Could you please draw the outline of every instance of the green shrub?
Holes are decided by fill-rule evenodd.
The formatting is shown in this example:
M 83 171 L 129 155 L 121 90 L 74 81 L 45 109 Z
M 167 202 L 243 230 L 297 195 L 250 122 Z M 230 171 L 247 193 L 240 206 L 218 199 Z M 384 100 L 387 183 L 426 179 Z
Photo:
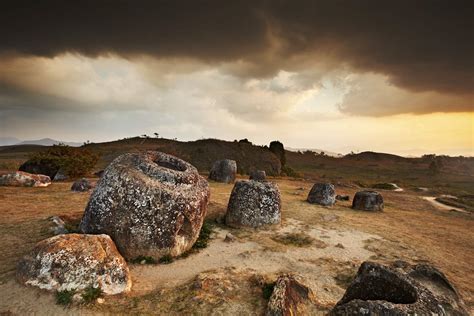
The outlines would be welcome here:
M 391 190 L 395 190 L 396 189 L 392 184 L 388 183 L 378 183 L 371 186 L 371 187 L 375 189 Z
M 199 249 L 206 248 L 210 239 L 210 237 L 213 231 L 213 225 L 207 222 L 204 222 L 201 228 L 198 239 L 197 240 L 193 246 L 194 249 Z
M 76 291 L 74 290 L 64 290 L 62 291 L 57 291 L 56 294 L 56 304 L 60 305 L 67 306 L 71 305 L 73 301 L 73 297 Z
M 281 170 L 282 174 L 283 176 L 283 174 L 289 177 L 294 177 L 296 178 L 301 177 L 301 174 L 295 171 L 295 170 L 288 166 L 283 166 Z
M 99 287 L 96 288 L 92 286 L 88 286 L 81 295 L 82 299 L 83 299 L 83 303 L 88 304 L 95 302 L 97 299 L 103 295 L 103 292 L 101 288 Z
M 172 256 L 170 255 L 166 255 L 164 256 L 159 259 L 159 263 L 162 264 L 169 264 L 173 262 L 174 260 Z
M 45 151 L 35 153 L 30 157 L 30 161 L 44 165 L 53 166 L 63 171 L 68 176 L 74 178 L 86 175 L 89 172 L 93 169 L 99 158 L 98 155 L 86 149 L 70 147 L 70 146 L 59 144 L 61 145 L 54 145 Z

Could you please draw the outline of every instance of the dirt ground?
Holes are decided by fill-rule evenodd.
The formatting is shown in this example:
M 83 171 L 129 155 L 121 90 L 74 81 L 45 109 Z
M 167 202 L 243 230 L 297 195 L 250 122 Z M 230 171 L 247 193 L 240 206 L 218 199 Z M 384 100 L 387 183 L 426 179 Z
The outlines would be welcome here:
M 399 259 L 413 263 L 430 262 L 446 274 L 459 291 L 469 308 L 474 311 L 474 248 L 473 215 L 437 208 L 418 193 L 407 190 L 399 192 L 381 191 L 385 200 L 385 211 L 380 214 L 350 210 L 350 202 L 338 202 L 335 207 L 327 208 L 309 204 L 304 201 L 313 183 L 306 181 L 275 178 L 283 195 L 282 225 L 257 230 L 249 229 L 229 229 L 215 220 L 224 215 L 232 184 L 211 183 L 211 199 L 207 219 L 214 224 L 215 231 L 208 247 L 196 253 L 168 264 L 144 265 L 130 264 L 133 282 L 132 291 L 128 294 L 105 298 L 105 303 L 64 308 L 56 305 L 54 294 L 17 284 L 14 277 L 16 263 L 38 241 L 51 236 L 49 216 L 58 215 L 70 220 L 80 218 L 90 194 L 70 192 L 71 183 L 54 183 L 48 188 L 16 188 L 0 187 L 0 248 L 3 254 L 0 258 L 0 314 L 13 315 L 87 315 L 128 314 L 145 315 L 149 314 L 172 315 L 260 315 L 265 311 L 266 300 L 261 292 L 265 284 L 273 282 L 279 273 L 290 272 L 301 275 L 307 284 L 315 292 L 317 312 L 324 314 L 340 299 L 361 262 L 366 260 L 388 262 Z M 353 195 L 356 191 L 352 186 L 337 186 L 337 193 Z M 223 241 L 229 231 L 238 239 L 231 243 Z

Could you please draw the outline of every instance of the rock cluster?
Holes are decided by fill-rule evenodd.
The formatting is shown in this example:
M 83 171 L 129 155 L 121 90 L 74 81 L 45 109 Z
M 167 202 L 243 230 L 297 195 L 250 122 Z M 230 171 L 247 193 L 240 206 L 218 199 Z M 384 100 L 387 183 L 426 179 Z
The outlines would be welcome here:
M 89 190 L 93 187 L 91 183 L 86 178 L 82 178 L 77 180 L 72 184 L 71 189 L 72 191 L 77 192 L 85 192 Z
M 249 179 L 252 180 L 258 181 L 262 181 L 266 180 L 266 172 L 263 170 L 255 170 L 250 173 L 250 175 Z
M 355 194 L 353 199 L 352 206 L 353 209 L 368 211 L 383 211 L 384 205 L 383 198 L 381 194 L 375 191 L 360 191 Z
M 443 274 L 435 268 L 425 264 L 413 266 L 406 264 L 397 268 L 385 266 L 371 262 L 364 262 L 359 269 L 356 277 L 346 291 L 345 295 L 335 306 L 329 315 L 452 315 L 467 315 L 465 308 L 456 291 Z
M 264 182 L 249 180 L 251 181 L 240 181 L 236 182 L 233 189 L 229 201 L 225 221 L 228 226 L 239 227 L 243 226 L 256 228 L 260 226 L 280 223 L 281 219 L 281 201 L 280 192 L 278 186 L 271 182 Z
M 335 204 L 336 198 L 335 189 L 333 184 L 327 183 L 315 183 L 308 195 L 307 200 L 309 203 L 322 205 L 325 206 L 331 206 Z
M 32 174 L 25 172 L 19 171 L 14 172 L 0 176 L 0 186 L 5 186 L 28 187 L 45 187 L 51 185 L 51 180 L 49 176 L 38 174 Z
M 131 280 L 127 263 L 117 250 L 111 238 L 106 235 L 100 235 L 62 234 L 39 242 L 30 253 L 19 262 L 17 269 L 17 279 L 24 284 L 38 287 L 42 289 L 58 291 L 67 290 L 75 290 L 79 291 L 91 286 L 96 288 L 100 287 L 105 294 L 116 294 L 129 291 L 131 287 Z
M 166 255 L 177 256 L 191 248 L 198 237 L 207 209 L 210 193 L 207 181 L 199 175 L 197 169 L 185 161 L 170 155 L 159 152 L 125 154 L 118 157 L 107 167 L 91 197 L 84 213 L 80 226 L 81 232 L 95 234 L 104 233 L 112 237 L 121 253 L 126 259 L 133 259 L 140 256 L 148 256 L 157 260 Z
M 273 291 L 268 303 L 266 313 L 267 316 L 271 316 L 312 315 L 312 300 L 314 296 L 311 290 L 300 281 L 298 277 L 288 274 L 280 276 L 275 283 Z
M 210 169 L 209 179 L 219 182 L 228 183 L 233 183 L 235 180 L 237 169 L 237 163 L 233 160 L 226 159 L 224 160 L 219 160 L 215 162 L 212 166 L 211 171 Z

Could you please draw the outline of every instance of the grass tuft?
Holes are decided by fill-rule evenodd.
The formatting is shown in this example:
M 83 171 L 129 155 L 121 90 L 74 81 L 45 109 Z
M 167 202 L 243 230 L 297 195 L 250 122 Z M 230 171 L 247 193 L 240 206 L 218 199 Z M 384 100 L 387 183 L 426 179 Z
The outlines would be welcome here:
M 99 287 L 96 288 L 92 286 L 88 286 L 81 295 L 84 304 L 89 304 L 94 302 L 100 297 L 103 295 L 103 292 L 101 288 Z
M 170 255 L 166 255 L 164 256 L 159 259 L 159 263 L 162 264 L 169 264 L 173 262 L 174 260 L 172 256 Z
M 140 264 L 144 261 L 145 264 L 155 264 L 157 263 L 155 259 L 153 257 L 147 256 L 138 256 L 130 261 L 131 263 L 136 264 Z
M 56 304 L 64 306 L 69 306 L 71 305 L 73 301 L 73 297 L 76 291 L 74 290 L 64 290 L 62 291 L 57 291 L 56 294 Z
M 200 231 L 199 236 L 192 248 L 195 249 L 200 249 L 208 247 L 208 243 L 213 232 L 213 225 L 208 222 L 205 221 L 202 226 Z
M 287 245 L 291 245 L 299 247 L 309 246 L 313 243 L 314 239 L 308 235 L 304 233 L 288 233 L 283 235 L 279 235 L 272 237 L 272 240 Z

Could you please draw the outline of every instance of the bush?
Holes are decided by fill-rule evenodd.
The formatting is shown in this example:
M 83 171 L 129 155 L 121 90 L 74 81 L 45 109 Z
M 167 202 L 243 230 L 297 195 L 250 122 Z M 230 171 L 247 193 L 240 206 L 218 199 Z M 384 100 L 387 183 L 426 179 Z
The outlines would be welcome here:
M 174 259 L 173 258 L 171 255 L 166 255 L 164 256 L 159 259 L 159 263 L 162 264 L 168 264 L 172 263 Z
M 262 290 L 262 294 L 264 298 L 264 299 L 269 300 L 272 294 L 276 283 L 274 282 L 270 283 L 268 283 L 264 284 Z
M 71 305 L 73 301 L 73 297 L 75 293 L 75 290 L 64 290 L 62 291 L 57 291 L 56 294 L 56 304 L 60 305 L 67 306 Z
M 98 160 L 98 155 L 86 149 L 76 148 L 61 144 L 59 145 L 54 145 L 43 152 L 34 153 L 30 158 L 31 162 L 43 165 L 53 166 L 63 171 L 65 175 L 74 178 L 84 176 L 93 169 Z

